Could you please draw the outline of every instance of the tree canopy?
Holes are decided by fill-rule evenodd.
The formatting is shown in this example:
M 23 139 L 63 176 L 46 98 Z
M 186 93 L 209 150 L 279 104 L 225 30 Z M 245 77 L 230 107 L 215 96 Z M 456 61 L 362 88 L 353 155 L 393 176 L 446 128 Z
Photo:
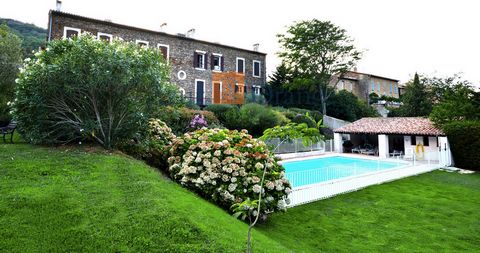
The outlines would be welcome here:
M 305 88 L 315 92 L 319 92 L 322 106 L 322 112 L 326 115 L 326 102 L 334 90 L 329 89 L 330 85 L 335 86 L 338 81 L 338 77 L 355 66 L 356 62 L 360 59 L 361 53 L 357 50 L 353 44 L 353 40 L 348 36 L 345 30 L 335 25 L 329 21 L 322 21 L 315 19 L 298 22 L 288 28 L 286 34 L 281 34 L 277 35 L 282 51 L 278 54 L 289 70 L 294 73 L 296 78 L 289 85 L 290 89 Z
M 0 125 L 8 124 L 10 118 L 9 111 L 10 109 L 9 104 L 13 101 L 15 81 L 17 75 L 22 61 L 22 56 L 21 39 L 10 30 L 8 26 L 3 23 L 0 27 Z

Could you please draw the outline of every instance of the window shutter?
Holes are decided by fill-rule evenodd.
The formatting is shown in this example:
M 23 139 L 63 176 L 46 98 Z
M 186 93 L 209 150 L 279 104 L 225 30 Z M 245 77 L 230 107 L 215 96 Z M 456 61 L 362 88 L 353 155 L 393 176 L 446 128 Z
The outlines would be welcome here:
M 224 71 L 224 57 L 222 56 L 220 57 L 221 65 L 221 71 Z
M 198 65 L 197 58 L 198 60 L 197 54 L 194 50 L 194 54 L 193 65 L 195 69 Z
M 214 57 L 215 57 L 212 53 L 211 58 L 211 69 L 214 70 Z
M 205 53 L 203 57 L 204 61 L 204 65 L 203 68 L 205 69 L 209 69 L 207 68 L 208 66 L 208 53 Z

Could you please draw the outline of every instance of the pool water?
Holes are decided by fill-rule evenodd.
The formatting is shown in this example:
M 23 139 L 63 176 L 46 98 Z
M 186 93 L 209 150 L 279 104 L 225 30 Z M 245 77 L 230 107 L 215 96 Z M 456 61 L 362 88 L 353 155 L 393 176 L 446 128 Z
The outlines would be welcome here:
M 346 177 L 358 175 L 399 167 L 405 165 L 403 162 L 392 162 L 376 160 L 338 156 L 333 156 L 331 157 L 327 157 L 288 162 L 288 161 L 282 163 L 285 168 L 286 175 L 293 187 L 297 187 Z

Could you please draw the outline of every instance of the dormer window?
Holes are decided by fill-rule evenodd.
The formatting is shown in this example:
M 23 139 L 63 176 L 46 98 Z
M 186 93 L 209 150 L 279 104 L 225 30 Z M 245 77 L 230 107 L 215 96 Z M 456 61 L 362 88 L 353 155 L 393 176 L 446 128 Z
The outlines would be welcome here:
M 97 39 L 100 40 L 106 41 L 110 43 L 112 42 L 112 38 L 113 38 L 111 34 L 109 34 L 98 32 L 97 35 Z
M 253 77 L 261 77 L 261 76 L 260 72 L 261 74 L 260 68 L 261 70 L 261 65 L 260 61 L 256 60 L 254 60 L 253 63 Z
M 206 52 L 197 50 L 194 53 L 194 66 L 196 69 L 205 70 L 206 68 Z
M 148 47 L 149 43 L 148 41 L 138 40 L 136 40 L 136 44 L 140 46 L 141 47 Z
M 215 71 L 223 71 L 224 65 L 223 60 L 223 56 L 220 54 L 213 53 L 212 55 L 211 66 L 212 70 Z
M 80 36 L 81 33 L 81 29 L 69 27 L 64 27 L 64 33 L 63 38 L 66 39 Z

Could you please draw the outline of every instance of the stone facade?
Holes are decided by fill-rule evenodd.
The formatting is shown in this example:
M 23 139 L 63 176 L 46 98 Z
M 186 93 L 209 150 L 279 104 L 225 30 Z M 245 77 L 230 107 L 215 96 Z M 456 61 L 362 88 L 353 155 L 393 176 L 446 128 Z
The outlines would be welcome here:
M 160 45 L 167 46 L 167 58 L 171 65 L 171 81 L 179 86 L 184 92 L 186 97 L 191 99 L 200 104 L 211 104 L 214 100 L 218 103 L 232 103 L 239 104 L 243 103 L 243 91 L 251 92 L 253 87 L 263 86 L 266 82 L 266 54 L 259 52 L 195 39 L 181 35 L 176 35 L 118 24 L 108 21 L 103 21 L 57 11 L 49 11 L 49 29 L 47 40 L 60 39 L 65 37 L 66 28 L 80 29 L 80 33 L 88 32 L 94 35 L 101 33 L 111 37 L 131 42 L 143 41 L 148 43 L 148 46 L 156 48 Z M 230 92 L 239 93 L 233 95 L 239 99 L 231 100 L 214 99 L 213 81 L 222 83 L 222 89 L 221 93 Z M 196 51 L 205 54 L 205 69 L 199 69 L 194 66 Z M 204 81 L 204 101 L 196 101 L 197 81 Z M 221 55 L 223 61 L 221 70 L 213 70 L 212 64 L 213 54 Z M 231 73 L 236 76 L 242 76 L 238 79 L 218 80 L 218 73 Z M 244 73 L 237 73 L 237 58 L 244 58 Z M 253 76 L 253 61 L 259 61 L 259 76 Z M 242 85 L 246 88 L 235 89 L 236 83 Z M 223 93 L 220 97 L 230 97 Z M 219 96 L 218 91 L 214 95 Z M 217 74 L 215 79 L 213 74 Z
M 370 74 L 367 74 L 354 71 L 349 71 L 340 79 L 336 87 L 337 90 L 346 90 L 351 92 L 361 99 L 368 100 L 368 94 L 375 93 L 380 96 L 384 95 L 386 96 L 398 98 L 399 96 L 399 87 L 398 80 L 393 79 Z

